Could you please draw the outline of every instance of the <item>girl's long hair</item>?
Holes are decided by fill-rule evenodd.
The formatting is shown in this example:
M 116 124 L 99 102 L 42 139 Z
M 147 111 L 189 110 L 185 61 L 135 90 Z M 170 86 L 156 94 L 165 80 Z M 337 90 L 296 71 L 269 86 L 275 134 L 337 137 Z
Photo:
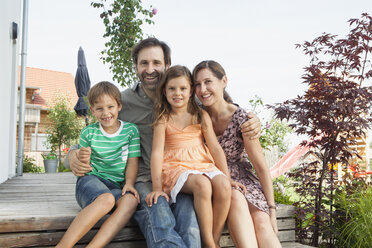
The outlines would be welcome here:
M 201 108 L 198 105 L 195 100 L 195 88 L 192 77 L 191 73 L 187 67 L 179 65 L 171 67 L 166 71 L 161 80 L 157 88 L 156 95 L 157 103 L 156 101 L 154 109 L 155 113 L 155 118 L 154 125 L 158 124 L 162 119 L 169 120 L 169 117 L 172 110 L 171 106 L 168 102 L 165 93 L 165 89 L 168 82 L 173 79 L 180 77 L 185 77 L 190 83 L 191 93 L 188 104 L 188 112 L 193 116 L 196 123 L 201 123 L 202 127 L 204 127 Z

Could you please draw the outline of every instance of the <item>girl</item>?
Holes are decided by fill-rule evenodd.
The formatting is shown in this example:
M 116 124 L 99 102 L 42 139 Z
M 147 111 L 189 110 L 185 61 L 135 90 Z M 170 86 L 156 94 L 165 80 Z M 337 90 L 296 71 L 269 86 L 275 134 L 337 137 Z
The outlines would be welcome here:
M 241 124 L 248 119 L 247 112 L 237 105 L 232 103 L 224 89 L 227 83 L 227 78 L 224 70 L 221 65 L 214 61 L 203 61 L 194 68 L 193 75 L 196 94 L 209 114 L 212 121 L 214 130 L 223 149 L 227 158 L 229 171 L 232 179 L 243 184 L 247 188 L 246 192 L 234 189 L 232 191 L 232 200 L 228 218 L 228 226 L 232 239 L 237 247 L 257 247 L 257 242 L 259 247 L 281 247 L 280 243 L 276 235 L 277 231 L 276 216 L 276 208 L 274 200 L 272 183 L 268 168 L 258 139 L 251 140 L 241 135 Z M 258 176 L 258 179 L 253 172 L 251 163 L 252 163 Z M 256 236 L 257 241 L 253 238 Z
M 226 160 L 222 149 L 218 142 L 213 130 L 211 121 L 207 113 L 199 108 L 195 101 L 191 73 L 185 66 L 174 66 L 167 70 L 157 89 L 158 102 L 155 106 L 155 113 L 154 132 L 151 161 L 151 174 L 153 186 L 153 191 L 147 195 L 146 201 L 149 206 L 156 203 L 159 196 L 165 197 L 167 201 L 175 202 L 177 194 L 182 192 L 194 195 L 194 205 L 200 227 L 201 237 L 205 247 L 219 247 L 219 241 L 229 209 L 231 196 L 231 187 Z M 203 137 L 208 147 L 204 145 Z

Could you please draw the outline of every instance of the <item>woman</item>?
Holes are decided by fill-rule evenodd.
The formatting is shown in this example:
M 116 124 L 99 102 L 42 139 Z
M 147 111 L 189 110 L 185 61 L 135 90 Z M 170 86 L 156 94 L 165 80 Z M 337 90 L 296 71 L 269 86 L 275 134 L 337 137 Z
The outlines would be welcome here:
M 239 182 L 245 185 L 247 190 L 236 189 L 232 190 L 232 199 L 228 219 L 228 226 L 232 239 L 237 247 L 257 247 L 257 242 L 259 247 L 281 247 L 277 235 L 276 212 L 271 177 L 258 139 L 251 140 L 243 136 L 241 130 L 241 124 L 248 120 L 248 116 L 247 112 L 232 102 L 225 91 L 227 80 L 226 74 L 221 65 L 214 61 L 203 61 L 194 68 L 193 74 L 193 78 L 195 82 L 195 91 L 197 96 L 210 116 L 212 121 L 214 130 L 223 149 L 227 158 L 229 168 L 232 180 Z M 251 163 L 252 163 L 259 178 L 254 175 Z

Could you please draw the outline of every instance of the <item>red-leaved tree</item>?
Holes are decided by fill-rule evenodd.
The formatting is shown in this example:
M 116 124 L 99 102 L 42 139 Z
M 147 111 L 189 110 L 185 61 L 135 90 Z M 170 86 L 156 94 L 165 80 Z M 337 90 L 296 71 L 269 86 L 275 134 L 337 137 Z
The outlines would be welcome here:
M 372 51 L 371 45 L 372 33 L 372 19 L 369 14 L 363 13 L 360 19 L 349 19 L 351 30 L 345 38 L 339 38 L 335 35 L 324 33 L 310 42 L 306 42 L 295 46 L 302 49 L 304 53 L 310 57 L 310 65 L 304 68 L 303 82 L 309 86 L 305 94 L 294 99 L 272 106 L 276 113 L 276 117 L 282 120 L 286 119 L 290 122 L 290 126 L 297 134 L 305 134 L 310 137 L 310 141 L 306 144 L 312 147 L 310 152 L 315 159 L 310 162 L 305 162 L 290 175 L 298 182 L 296 191 L 300 196 L 300 201 L 296 203 L 300 219 L 306 219 L 301 223 L 300 238 L 311 240 L 311 245 L 318 246 L 320 236 L 323 242 L 332 243 L 331 231 L 332 227 L 332 211 L 333 195 L 335 188 L 333 176 L 333 164 L 348 165 L 352 156 L 360 156 L 350 149 L 355 137 L 365 137 L 366 133 L 372 122 L 372 89 L 371 85 L 372 71 L 372 65 L 369 57 Z

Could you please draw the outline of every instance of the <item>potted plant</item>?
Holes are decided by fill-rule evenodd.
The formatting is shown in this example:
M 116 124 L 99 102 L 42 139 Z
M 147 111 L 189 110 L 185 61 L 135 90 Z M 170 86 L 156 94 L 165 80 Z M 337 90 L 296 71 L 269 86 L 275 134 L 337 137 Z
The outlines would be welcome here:
M 55 152 L 53 151 L 52 151 L 46 154 L 41 154 L 44 160 L 44 164 L 45 172 L 48 173 L 55 173 L 57 172 L 58 164 L 58 158 Z

